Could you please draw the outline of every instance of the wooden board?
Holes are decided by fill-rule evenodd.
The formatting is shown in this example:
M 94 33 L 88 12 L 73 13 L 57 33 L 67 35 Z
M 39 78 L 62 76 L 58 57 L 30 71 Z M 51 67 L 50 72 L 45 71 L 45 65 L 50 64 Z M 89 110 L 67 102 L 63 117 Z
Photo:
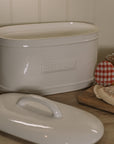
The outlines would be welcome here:
M 109 104 L 108 104 L 102 100 L 101 100 L 97 98 L 96 97 L 93 91 L 93 87 L 90 88 L 86 90 L 80 91 L 79 92 L 77 98 L 77 99 L 80 104 L 84 104 L 95 108 L 109 112 L 114 113 L 114 106 L 113 106 Z

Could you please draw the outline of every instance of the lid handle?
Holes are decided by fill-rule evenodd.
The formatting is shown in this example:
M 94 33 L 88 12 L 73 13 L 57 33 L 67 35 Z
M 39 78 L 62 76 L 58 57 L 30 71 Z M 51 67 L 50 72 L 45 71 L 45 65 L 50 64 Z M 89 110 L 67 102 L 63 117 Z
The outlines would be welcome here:
M 22 107 L 22 106 L 26 106 L 28 103 L 29 102 L 37 102 L 42 104 L 46 106 L 50 109 L 52 113 L 55 118 L 61 118 L 62 116 L 62 114 L 60 110 L 56 104 L 52 101 L 48 99 L 41 96 L 31 94 L 26 97 L 21 97 L 17 102 L 18 105 Z

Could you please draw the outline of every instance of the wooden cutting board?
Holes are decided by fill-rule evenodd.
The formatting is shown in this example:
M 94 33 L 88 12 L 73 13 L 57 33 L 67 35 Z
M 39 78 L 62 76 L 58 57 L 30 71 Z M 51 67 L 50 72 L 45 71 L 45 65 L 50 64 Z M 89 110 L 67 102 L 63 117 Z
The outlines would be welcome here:
M 80 104 L 84 104 L 95 108 L 109 112 L 114 113 L 114 106 L 113 106 L 109 104 L 108 104 L 102 100 L 101 100 L 97 98 L 96 97 L 93 91 L 93 87 L 90 88 L 86 90 L 80 91 L 79 90 L 79 94 L 78 92 L 77 96 L 78 94 L 77 99 Z

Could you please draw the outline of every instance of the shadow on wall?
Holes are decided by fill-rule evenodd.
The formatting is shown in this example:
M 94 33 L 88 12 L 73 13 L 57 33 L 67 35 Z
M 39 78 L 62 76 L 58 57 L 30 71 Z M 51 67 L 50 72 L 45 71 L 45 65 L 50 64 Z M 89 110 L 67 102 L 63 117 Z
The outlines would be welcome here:
M 114 53 L 114 47 L 101 47 L 100 49 L 99 47 L 98 54 L 98 62 L 103 61 L 107 55 Z

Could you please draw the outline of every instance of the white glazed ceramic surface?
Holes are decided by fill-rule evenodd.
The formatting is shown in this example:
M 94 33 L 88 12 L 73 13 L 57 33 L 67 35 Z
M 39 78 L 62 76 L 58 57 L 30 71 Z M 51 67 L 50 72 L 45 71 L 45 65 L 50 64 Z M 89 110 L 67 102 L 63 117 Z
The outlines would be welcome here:
M 73 22 L 62 22 L 58 23 L 51 23 L 35 24 L 21 25 L 1 27 L 0 30 L 0 86 L 3 90 L 8 91 L 24 91 L 22 90 L 31 91 L 40 91 L 43 95 L 71 91 L 87 87 L 90 85 L 94 78 L 93 74 L 97 58 L 97 44 L 98 36 L 96 27 L 93 25 L 85 23 Z
M 0 130 L 5 132 L 19 137 L 29 141 L 34 142 L 38 144 L 89 144 L 93 144 L 97 142 L 103 135 L 104 129 L 102 124 L 98 118 L 89 113 L 73 107 L 63 104 L 52 101 L 45 98 L 37 95 L 13 93 L 1 94 L 0 97 Z
M 6 39 L 19 40 L 37 39 L 42 38 L 58 37 L 62 37 L 75 35 L 84 35 L 97 34 L 98 32 L 96 26 L 88 23 L 74 22 L 58 22 L 54 23 L 47 23 L 33 24 L 17 25 L 1 27 L 0 30 L 0 38 Z M 89 37 L 92 38 L 94 37 Z

